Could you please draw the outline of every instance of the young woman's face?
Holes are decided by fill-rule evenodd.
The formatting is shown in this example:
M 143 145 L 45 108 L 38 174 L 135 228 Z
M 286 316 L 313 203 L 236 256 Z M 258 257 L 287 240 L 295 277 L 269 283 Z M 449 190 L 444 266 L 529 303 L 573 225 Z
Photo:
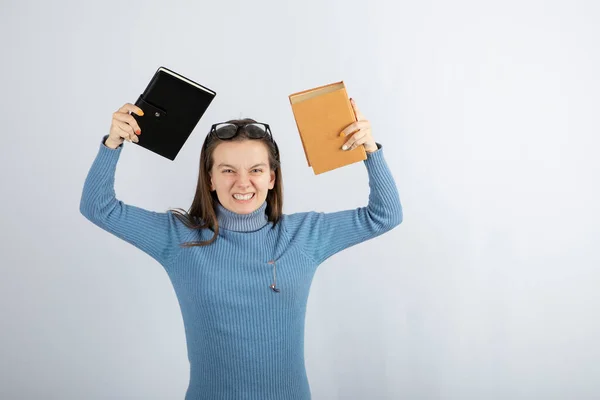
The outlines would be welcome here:
M 210 172 L 211 180 L 211 190 L 216 191 L 220 204 L 230 211 L 240 214 L 247 214 L 251 213 L 260 207 L 266 199 L 268 190 L 273 189 L 275 181 L 275 172 L 270 170 L 267 146 L 262 142 L 255 140 L 245 140 L 241 141 L 226 141 L 219 144 L 213 152 L 213 166 Z

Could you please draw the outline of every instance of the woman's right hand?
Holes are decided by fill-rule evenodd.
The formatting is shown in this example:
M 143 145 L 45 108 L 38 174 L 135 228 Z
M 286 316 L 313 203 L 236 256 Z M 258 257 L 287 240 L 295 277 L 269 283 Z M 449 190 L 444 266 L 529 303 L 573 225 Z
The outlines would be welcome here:
M 126 140 L 130 142 L 138 142 L 139 140 L 137 136 L 141 134 L 141 130 L 137 122 L 130 112 L 135 112 L 138 116 L 143 116 L 144 114 L 142 109 L 130 103 L 126 103 L 117 111 L 113 113 L 112 121 L 108 138 L 106 139 L 105 144 L 107 146 L 114 149 L 121 145 Z

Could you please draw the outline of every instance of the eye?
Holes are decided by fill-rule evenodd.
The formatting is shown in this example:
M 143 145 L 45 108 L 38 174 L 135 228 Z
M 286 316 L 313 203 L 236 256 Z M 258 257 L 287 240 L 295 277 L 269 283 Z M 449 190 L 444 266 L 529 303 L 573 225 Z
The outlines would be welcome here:
M 234 171 L 230 169 L 229 169 L 225 169 L 221 172 L 225 173 L 229 173 Z
M 258 173 L 262 173 L 262 169 L 258 168 L 256 168 L 251 171 Z

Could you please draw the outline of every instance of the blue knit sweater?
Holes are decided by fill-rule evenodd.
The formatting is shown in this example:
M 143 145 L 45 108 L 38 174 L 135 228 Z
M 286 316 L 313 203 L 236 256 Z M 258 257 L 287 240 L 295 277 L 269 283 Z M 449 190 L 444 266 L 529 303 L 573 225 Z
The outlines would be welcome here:
M 80 206 L 81 213 L 94 224 L 135 246 L 152 257 L 164 267 L 172 283 L 181 309 L 185 330 L 190 371 L 190 380 L 185 399 L 307 400 L 311 398 L 304 357 L 304 329 L 306 306 L 312 279 L 318 266 L 337 252 L 380 235 L 402 223 L 402 209 L 396 185 L 385 161 L 381 145 L 363 161 L 367 169 L 370 189 L 368 205 L 360 208 L 330 213 L 306 212 L 284 215 L 276 226 L 266 220 L 265 203 L 253 213 L 246 215 L 236 214 L 218 205 L 219 237 L 209 246 L 185 248 L 179 246 L 182 242 L 206 240 L 212 237 L 212 230 L 190 230 L 170 212 L 154 212 L 123 203 L 115 197 L 114 184 L 116 166 L 123 147 L 112 149 L 104 145 L 105 136 L 85 181 Z M 275 281 L 277 292 L 269 286 Z

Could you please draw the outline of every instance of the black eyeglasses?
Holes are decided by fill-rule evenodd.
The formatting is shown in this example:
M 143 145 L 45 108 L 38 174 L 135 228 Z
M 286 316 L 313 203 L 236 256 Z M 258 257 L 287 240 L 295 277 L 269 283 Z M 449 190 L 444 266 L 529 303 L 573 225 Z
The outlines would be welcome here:
M 248 123 L 240 124 L 228 123 L 219 123 L 212 125 L 209 135 L 224 140 L 232 139 L 239 134 L 240 130 L 244 130 L 249 138 L 256 139 L 268 138 L 274 145 L 278 156 L 279 156 L 278 146 L 274 140 L 269 125 L 265 123 Z M 205 147 L 209 141 L 210 140 L 205 140 Z

